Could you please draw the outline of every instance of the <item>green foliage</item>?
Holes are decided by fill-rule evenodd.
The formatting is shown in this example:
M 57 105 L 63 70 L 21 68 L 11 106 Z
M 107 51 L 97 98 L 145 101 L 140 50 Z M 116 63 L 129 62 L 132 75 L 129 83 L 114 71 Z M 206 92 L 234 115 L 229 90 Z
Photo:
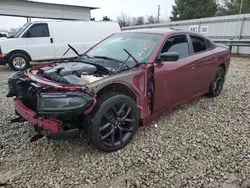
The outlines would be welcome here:
M 185 20 L 202 18 L 209 17 L 213 17 L 216 13 L 218 9 L 217 5 L 215 1 L 216 0 L 175 0 L 175 5 L 173 5 L 172 17 L 170 17 L 171 21 Z
M 224 0 L 223 6 L 222 4 L 218 9 L 218 11 L 216 15 L 218 16 L 231 15 L 235 15 L 240 13 L 241 0 Z M 243 0 L 242 9 L 241 13 L 243 14 L 250 13 L 250 0 Z

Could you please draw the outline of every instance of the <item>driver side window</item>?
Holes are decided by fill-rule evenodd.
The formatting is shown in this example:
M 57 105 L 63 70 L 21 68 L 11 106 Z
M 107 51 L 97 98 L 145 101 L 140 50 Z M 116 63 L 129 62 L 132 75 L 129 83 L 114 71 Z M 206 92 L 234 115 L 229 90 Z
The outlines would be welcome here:
M 176 35 L 169 38 L 168 38 L 161 51 L 161 53 L 170 52 L 176 52 L 178 53 L 180 58 L 184 58 L 190 56 L 189 46 L 188 43 L 187 36 L 185 35 Z
M 23 38 L 34 38 L 49 37 L 50 35 L 48 27 L 48 24 L 44 23 L 38 23 L 40 24 L 35 24 L 29 28 L 27 32 L 21 37 Z

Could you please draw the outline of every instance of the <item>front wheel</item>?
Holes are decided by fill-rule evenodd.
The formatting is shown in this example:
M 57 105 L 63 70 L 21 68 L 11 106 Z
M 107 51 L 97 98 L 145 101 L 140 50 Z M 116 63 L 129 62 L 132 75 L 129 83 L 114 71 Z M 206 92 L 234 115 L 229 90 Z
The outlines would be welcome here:
M 30 64 L 30 62 L 29 58 L 25 55 L 21 53 L 17 53 L 12 55 L 11 55 L 8 60 L 8 63 L 11 69 L 15 71 L 21 71 L 27 69 Z
M 102 151 L 109 152 L 116 151 L 124 147 L 131 141 L 138 129 L 140 116 L 138 108 L 132 99 L 122 94 L 118 94 L 110 93 L 100 98 L 96 107 L 93 111 L 91 121 L 88 125 L 87 135 L 89 139 L 90 144 L 96 148 Z
M 211 85 L 209 91 L 208 96 L 213 97 L 217 97 L 221 92 L 222 91 L 225 80 L 225 71 L 223 67 L 219 66 L 216 71 L 213 83 Z

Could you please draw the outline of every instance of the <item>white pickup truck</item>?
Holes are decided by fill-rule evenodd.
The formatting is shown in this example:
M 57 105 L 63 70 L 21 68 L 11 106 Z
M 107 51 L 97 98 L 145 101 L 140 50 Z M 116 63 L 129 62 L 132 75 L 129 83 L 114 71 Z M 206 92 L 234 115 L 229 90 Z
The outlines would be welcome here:
M 67 49 L 69 44 L 75 48 L 78 52 L 83 53 L 91 47 L 105 38 L 114 33 L 121 32 L 121 29 L 118 23 L 114 22 L 106 22 L 84 21 L 45 21 L 41 22 L 26 23 L 15 35 L 4 39 L 0 39 L 0 65 L 6 65 L 6 62 L 14 71 L 25 70 L 29 66 L 31 61 L 46 61 L 58 59 L 62 57 L 64 53 Z M 73 51 L 69 51 L 64 57 L 65 58 L 75 57 L 76 55 Z

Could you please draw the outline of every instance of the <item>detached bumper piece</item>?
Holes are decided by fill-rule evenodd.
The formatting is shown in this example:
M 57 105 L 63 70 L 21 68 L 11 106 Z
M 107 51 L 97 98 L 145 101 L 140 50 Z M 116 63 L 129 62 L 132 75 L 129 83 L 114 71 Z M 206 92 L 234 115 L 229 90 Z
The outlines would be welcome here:
M 94 102 L 94 98 L 87 94 L 80 92 L 75 92 L 77 91 L 73 92 L 61 92 L 45 93 L 41 93 L 38 98 L 37 111 L 36 116 L 34 117 L 38 117 L 46 115 L 60 115 L 75 114 L 79 114 L 84 112 L 84 111 L 92 106 Z

